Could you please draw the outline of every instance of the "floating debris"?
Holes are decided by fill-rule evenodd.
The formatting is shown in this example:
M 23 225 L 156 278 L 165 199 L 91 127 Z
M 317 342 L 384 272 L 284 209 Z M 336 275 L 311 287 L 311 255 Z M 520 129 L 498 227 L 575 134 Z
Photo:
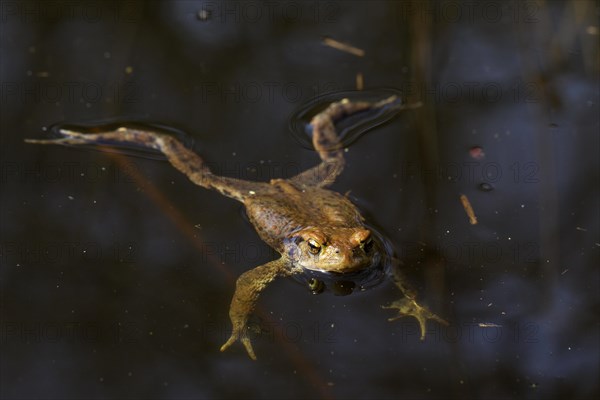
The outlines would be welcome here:
M 488 323 L 482 322 L 478 324 L 479 327 L 484 328 L 499 328 L 503 326 L 498 324 L 492 323 Z
M 340 42 L 334 39 L 327 37 L 323 39 L 323 43 L 328 46 L 354 55 L 359 57 L 363 57 L 365 55 L 365 51 L 361 49 L 346 43 Z
M 461 193 L 460 198 L 460 199 L 464 209 L 467 214 L 468 215 L 470 224 L 474 225 L 477 224 L 477 219 L 475 215 L 474 211 L 466 195 L 462 194 Z
M 469 151 L 470 156 L 475 159 L 480 160 L 482 160 L 484 157 L 485 159 L 485 154 L 481 146 L 473 146 Z
M 359 90 L 363 90 L 364 88 L 364 78 L 362 73 L 360 72 L 359 71 L 356 75 L 356 89 Z

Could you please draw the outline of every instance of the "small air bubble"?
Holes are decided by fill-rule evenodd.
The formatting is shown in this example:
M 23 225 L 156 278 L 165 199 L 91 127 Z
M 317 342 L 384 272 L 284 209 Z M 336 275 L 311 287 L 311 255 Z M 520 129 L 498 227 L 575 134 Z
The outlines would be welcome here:
M 206 10 L 203 9 L 198 12 L 197 15 L 198 20 L 202 21 L 206 21 L 210 19 L 211 15 L 210 11 Z

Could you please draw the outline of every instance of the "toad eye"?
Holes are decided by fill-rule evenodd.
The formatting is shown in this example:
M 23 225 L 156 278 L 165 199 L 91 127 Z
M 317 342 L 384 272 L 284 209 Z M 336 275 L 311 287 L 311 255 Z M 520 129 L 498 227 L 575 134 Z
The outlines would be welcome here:
M 309 250 L 312 254 L 316 255 L 320 252 L 321 248 L 321 244 L 316 241 L 315 239 L 311 238 L 307 240 L 307 242 L 309 246 Z

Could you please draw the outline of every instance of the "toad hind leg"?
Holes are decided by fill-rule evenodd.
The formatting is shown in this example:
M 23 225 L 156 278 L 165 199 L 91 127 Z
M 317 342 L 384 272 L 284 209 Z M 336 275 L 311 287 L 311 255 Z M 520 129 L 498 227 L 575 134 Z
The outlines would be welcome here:
M 411 316 L 416 318 L 419 324 L 420 330 L 420 339 L 424 341 L 426 329 L 426 323 L 429 319 L 434 320 L 444 325 L 448 325 L 448 322 L 444 320 L 432 312 L 425 306 L 421 306 L 415 299 L 416 295 L 412 290 L 408 288 L 404 282 L 404 280 L 399 274 L 399 272 L 394 270 L 392 278 L 397 287 L 400 289 L 404 297 L 391 303 L 390 305 L 381 307 L 385 309 L 394 309 L 398 310 L 398 315 L 388 318 L 388 321 L 393 321 L 403 317 Z
M 250 358 L 256 361 L 256 356 L 247 332 L 247 324 L 249 316 L 255 308 L 257 302 L 260 294 L 266 287 L 271 282 L 277 277 L 289 274 L 288 262 L 282 258 L 269 262 L 244 273 L 237 279 L 235 292 L 231 304 L 229 313 L 233 328 L 232 334 L 226 342 L 220 348 L 221 352 L 225 350 L 238 340 L 243 344 Z
M 26 139 L 26 143 L 69 145 L 117 143 L 137 145 L 161 151 L 173 166 L 183 173 L 194 183 L 205 188 L 217 190 L 224 195 L 243 202 L 245 197 L 252 191 L 262 184 L 257 182 L 249 182 L 227 177 L 214 175 L 204 163 L 200 156 L 187 148 L 176 139 L 168 135 L 156 132 L 133 128 L 121 127 L 115 130 L 97 133 L 84 133 L 63 129 L 59 130 L 63 138 L 42 140 Z
M 312 142 L 322 161 L 320 164 L 289 179 L 294 183 L 304 186 L 326 187 L 332 184 L 335 180 L 342 172 L 345 164 L 342 145 L 335 128 L 335 123 L 344 117 L 366 110 L 381 108 L 391 105 L 399 100 L 397 96 L 393 95 L 381 101 L 375 103 L 362 101 L 356 102 L 345 99 L 331 104 L 323 111 L 313 117 L 310 124 L 312 128 Z

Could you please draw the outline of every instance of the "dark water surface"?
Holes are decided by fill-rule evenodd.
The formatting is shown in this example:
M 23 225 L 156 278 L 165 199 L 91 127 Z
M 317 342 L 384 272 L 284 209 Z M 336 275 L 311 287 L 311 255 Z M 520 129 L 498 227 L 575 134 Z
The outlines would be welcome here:
M 598 73 L 599 5 L 597 1 L 503 2 L 335 1 L 233 2 L 225 1 L 27 2 L 1 1 L 0 230 L 0 396 L 4 398 L 383 398 L 593 398 L 599 392 L 599 233 L 598 188 L 599 112 Z M 218 350 L 230 333 L 228 310 L 236 276 L 277 256 L 258 238 L 236 202 L 195 186 L 164 161 L 84 149 L 24 144 L 23 139 L 48 137 L 51 124 L 119 119 L 159 123 L 187 133 L 215 173 L 255 180 L 287 177 L 316 164 L 318 158 L 289 130 L 290 116 L 318 94 L 356 89 L 357 73 L 362 74 L 366 89 L 389 87 L 405 92 L 406 102 L 424 103 L 360 137 L 346 152 L 347 167 L 333 189 L 350 194 L 376 227 L 389 238 L 422 302 L 451 323 L 447 328 L 430 321 L 425 342 L 420 341 L 415 320 L 386 321 L 393 313 L 380 307 L 399 297 L 390 282 L 351 296 L 315 295 L 292 279 L 276 281 L 263 295 L 253 325 L 264 332 L 253 340 L 258 360 L 250 361 L 238 343 L 223 354 Z M 326 36 L 365 50 L 363 58 L 322 44 Z M 471 225 L 459 197 L 468 197 L 479 223 Z

